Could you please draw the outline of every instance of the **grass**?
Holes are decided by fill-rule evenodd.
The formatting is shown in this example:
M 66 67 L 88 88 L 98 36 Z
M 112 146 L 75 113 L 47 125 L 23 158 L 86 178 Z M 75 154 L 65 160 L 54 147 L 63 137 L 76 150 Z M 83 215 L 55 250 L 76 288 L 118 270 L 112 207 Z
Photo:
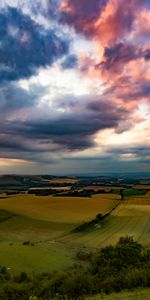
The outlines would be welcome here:
M 126 198 L 126 196 L 131 196 L 129 197 L 133 196 L 140 195 L 145 195 L 146 192 L 144 191 L 146 190 L 131 188 L 129 189 L 125 189 L 123 192 L 123 194 Z
M 59 244 L 54 240 L 66 232 L 70 231 L 72 227 L 68 224 L 62 223 L 56 223 L 33 219 L 27 218 L 20 216 L 11 215 L 11 218 L 7 219 L 3 219 L 0 223 L 0 265 L 4 265 L 9 268 L 12 273 L 18 273 L 22 271 L 25 271 L 29 273 L 35 272 L 36 273 L 40 272 L 57 270 L 62 269 L 73 264 L 74 262 L 74 252 L 72 251 L 69 252 L 67 248 L 63 244 Z M 30 244 L 26 246 L 22 244 L 30 240 Z M 1 211 L 0 212 L 0 220 L 1 218 Z M 5 212 L 5 213 L 7 217 L 7 212 Z
M 150 289 L 141 289 L 137 290 L 128 292 L 124 292 L 112 294 L 108 295 L 109 296 L 103 295 L 99 295 L 91 297 L 86 298 L 86 300 L 128 300 L 150 300 Z
M 60 270 L 72 265 L 74 261 L 73 257 L 67 254 L 66 250 L 63 247 L 59 248 L 58 246 L 52 245 L 48 247 L 46 245 L 45 247 L 39 244 L 35 244 L 35 246 L 28 245 L 24 246 L 20 243 L 16 243 L 16 242 L 11 245 L 5 242 L 0 242 L 0 265 L 5 266 L 9 269 L 12 274 L 21 273 L 19 272 L 25 271 L 29 273 L 36 272 L 34 273 L 39 273 L 47 271 Z

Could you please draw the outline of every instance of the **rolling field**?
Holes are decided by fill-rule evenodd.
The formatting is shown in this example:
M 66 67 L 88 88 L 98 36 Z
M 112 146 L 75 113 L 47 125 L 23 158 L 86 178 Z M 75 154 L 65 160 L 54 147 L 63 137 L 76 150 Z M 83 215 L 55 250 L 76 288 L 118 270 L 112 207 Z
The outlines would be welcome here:
M 71 230 L 79 224 L 95 217 L 98 213 L 104 213 L 113 208 L 118 202 L 118 195 L 108 195 L 108 197 L 105 195 L 97 195 L 92 198 L 80 198 L 70 197 L 66 198 L 62 197 L 54 197 L 50 196 L 46 197 L 42 197 L 31 195 L 15 195 L 0 200 L 0 264 L 10 268 L 12 273 L 19 272 L 23 270 L 31 273 L 32 271 L 36 272 L 51 271 L 67 267 L 74 263 L 77 249 L 77 246 L 73 247 L 70 243 L 65 243 L 61 240 L 63 236 L 70 236 Z M 23 245 L 23 242 L 31 242 L 27 245 Z
M 30 272 L 34 271 L 37 272 L 47 271 L 64 268 L 75 262 L 76 251 L 84 247 L 94 250 L 109 244 L 115 244 L 121 236 L 132 236 L 141 243 L 146 246 L 150 247 L 150 191 L 147 194 L 138 196 L 126 196 L 124 201 L 120 202 L 120 195 L 116 194 L 104 194 L 94 195 L 90 198 L 82 197 L 60 197 L 48 196 L 44 197 L 31 195 L 20 195 L 10 196 L 0 200 L 0 265 L 5 265 L 10 268 L 14 272 L 18 272 L 24 270 Z M 104 214 L 111 210 L 117 203 L 121 204 L 105 219 L 91 231 L 76 233 L 71 233 L 72 229 L 81 224 L 89 221 L 95 218 L 98 213 Z M 27 245 L 22 244 L 27 241 L 31 242 Z
M 94 218 L 99 213 L 104 213 L 110 210 L 117 202 L 120 198 L 120 195 L 106 194 L 102 194 L 98 195 L 94 195 L 92 198 L 80 197 L 63 197 L 45 196 L 23 195 L 17 195 L 9 197 L 4 199 L 0 199 L 0 208 L 13 213 L 23 216 L 40 220 L 62 223 L 76 224 L 90 220 Z
M 4 265 L 8 268 L 10 268 L 11 273 L 18 273 L 23 270 L 29 273 L 35 272 L 37 273 L 41 272 L 48 271 L 63 269 L 68 266 L 72 265 L 74 262 L 74 252 L 69 252 L 65 246 L 61 245 L 61 247 L 58 246 L 54 239 L 63 234 L 71 230 L 73 228 L 69 224 L 49 222 L 35 219 L 27 218 L 9 213 L 9 212 L 0 210 L 0 265 Z M 23 244 L 29 242 L 29 244 L 25 245 Z
M 100 228 L 95 227 L 95 229 L 90 232 L 84 232 L 64 237 L 65 242 L 76 244 L 81 247 L 83 245 L 89 247 L 96 248 L 105 246 L 111 244 L 115 244 L 121 236 L 132 236 L 141 243 L 146 246 L 150 247 L 150 204 L 149 206 L 150 199 L 150 195 L 149 193 L 142 197 L 145 201 L 141 200 L 141 204 L 137 204 L 137 197 L 128 198 L 124 201 L 112 212 L 110 216 L 109 216 L 101 222 Z M 134 200 L 136 204 L 132 204 L 129 202 Z

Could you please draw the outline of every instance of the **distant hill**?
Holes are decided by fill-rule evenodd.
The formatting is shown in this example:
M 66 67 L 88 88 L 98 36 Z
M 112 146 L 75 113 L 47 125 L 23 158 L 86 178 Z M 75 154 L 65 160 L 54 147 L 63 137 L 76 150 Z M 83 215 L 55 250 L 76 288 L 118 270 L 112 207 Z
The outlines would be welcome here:
M 65 176 L 47 175 L 0 175 L 0 188 L 8 188 L 13 189 L 17 188 L 20 189 L 36 187 L 48 187 L 71 186 L 75 186 L 102 185 L 117 185 L 121 186 L 126 185 L 130 185 L 137 184 L 141 183 L 150 184 L 150 173 L 133 173 L 115 174 L 116 173 L 108 175 L 107 174 L 101 175 L 95 175 L 97 176 L 90 175 L 84 176 L 80 174 L 80 175 Z
M 51 175 L 1 175 L 0 178 L 0 187 L 21 187 L 19 188 L 34 187 L 42 186 L 49 187 L 51 184 L 56 185 L 54 184 L 59 184 L 59 179 L 62 183 L 64 178 L 64 183 L 65 183 L 69 184 L 69 180 L 75 180 L 74 178 L 68 177 L 59 177 Z

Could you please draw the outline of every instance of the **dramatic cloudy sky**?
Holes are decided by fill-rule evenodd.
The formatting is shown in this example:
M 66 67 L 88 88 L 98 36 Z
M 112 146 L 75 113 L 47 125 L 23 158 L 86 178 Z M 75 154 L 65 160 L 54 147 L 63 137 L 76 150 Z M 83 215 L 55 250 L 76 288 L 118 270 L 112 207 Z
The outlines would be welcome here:
M 119 172 L 150 171 L 150 2 L 145 0 L 34 0 L 0 0 L 0 173 L 56 173 L 54 174 Z

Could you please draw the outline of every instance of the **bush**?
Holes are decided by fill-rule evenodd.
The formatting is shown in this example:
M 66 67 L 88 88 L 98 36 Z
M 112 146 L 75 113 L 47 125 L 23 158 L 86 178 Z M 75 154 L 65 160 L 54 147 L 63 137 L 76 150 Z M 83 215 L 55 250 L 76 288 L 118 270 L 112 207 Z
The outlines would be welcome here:
M 30 279 L 26 272 L 21 272 L 19 276 L 15 276 L 14 279 L 14 281 L 18 283 L 29 282 L 30 280 Z
M 76 255 L 77 259 L 78 259 L 82 261 L 87 261 L 91 259 L 92 255 L 92 253 L 88 251 L 84 250 L 80 250 L 79 253 L 78 251 Z
M 86 295 L 92 295 L 100 293 L 104 293 L 108 294 L 112 292 L 119 292 L 122 290 L 143 287 L 150 287 L 150 251 L 146 249 L 136 242 L 130 237 L 120 239 L 116 246 L 108 246 L 99 250 L 96 254 L 92 254 L 85 249 L 80 250 L 77 254 L 78 259 L 86 261 L 86 264 L 77 264 L 63 272 L 43 273 L 39 275 L 35 275 L 31 278 L 24 272 L 12 279 L 14 280 L 8 279 L 9 275 L 7 268 L 3 267 L 0 268 L 0 280 L 5 283 L 4 285 L 1 285 L 0 296 L 0 300 L 29 300 L 33 299 L 44 300 L 52 299 L 63 300 L 84 299 Z M 6 286 L 6 280 L 9 280 L 9 286 Z

